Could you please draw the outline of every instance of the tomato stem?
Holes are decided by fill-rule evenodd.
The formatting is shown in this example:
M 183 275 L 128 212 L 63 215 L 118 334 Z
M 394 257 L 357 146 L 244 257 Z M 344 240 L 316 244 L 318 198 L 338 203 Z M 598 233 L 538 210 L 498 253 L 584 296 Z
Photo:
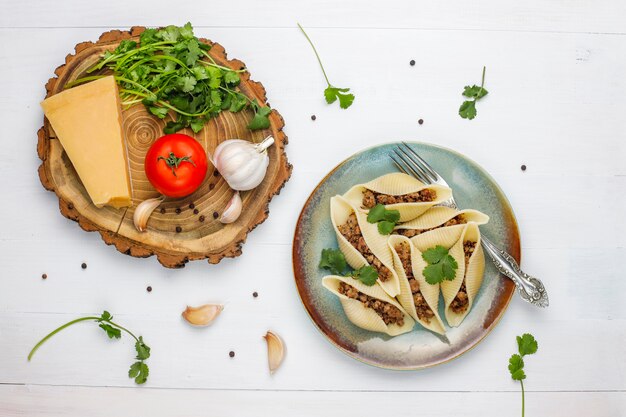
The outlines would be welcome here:
M 157 162 L 160 160 L 164 160 L 171 169 L 174 176 L 177 176 L 175 171 L 179 166 L 183 162 L 189 162 L 195 167 L 196 165 L 190 156 L 177 157 L 174 152 L 170 152 L 168 157 L 160 156 L 157 158 Z

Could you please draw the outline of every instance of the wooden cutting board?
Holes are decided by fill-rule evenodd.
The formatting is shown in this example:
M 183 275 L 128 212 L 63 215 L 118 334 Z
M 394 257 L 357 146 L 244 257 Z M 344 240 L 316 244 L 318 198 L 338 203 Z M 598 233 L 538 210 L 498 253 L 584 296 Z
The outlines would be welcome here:
M 132 221 L 135 208 L 141 201 L 159 195 L 147 180 L 144 170 L 144 157 L 151 144 L 162 135 L 165 122 L 149 114 L 142 104 L 123 110 L 123 123 L 128 151 L 133 192 L 133 207 L 118 210 L 108 207 L 98 208 L 93 205 L 70 161 L 46 118 L 43 126 L 38 132 L 38 154 L 42 162 L 39 168 L 40 180 L 45 188 L 57 194 L 61 213 L 67 218 L 77 221 L 84 231 L 98 231 L 106 244 L 115 246 L 119 252 L 136 257 L 147 257 L 155 255 L 163 266 L 171 268 L 183 267 L 190 260 L 207 259 L 209 263 L 217 263 L 225 257 L 238 257 L 248 233 L 268 217 L 270 200 L 279 192 L 291 175 L 292 167 L 287 160 L 285 149 L 288 137 L 283 133 L 284 121 L 277 111 L 273 110 L 270 116 L 271 127 L 265 130 L 251 131 L 246 128 L 253 115 L 251 109 L 235 113 L 224 111 L 210 122 L 197 135 L 187 128 L 180 132 L 195 137 L 210 154 L 217 145 L 227 139 L 238 138 L 258 143 L 270 134 L 277 140 L 268 150 L 270 162 L 265 180 L 254 190 L 241 193 L 244 207 L 241 217 L 234 223 L 225 226 L 217 220 L 234 193 L 210 163 L 205 183 L 193 194 L 183 199 L 168 199 L 151 215 L 146 232 L 140 233 L 135 228 Z M 86 70 L 95 64 L 104 50 L 114 50 L 122 39 L 138 38 L 146 28 L 134 27 L 129 31 L 112 31 L 102 34 L 96 43 L 84 42 L 75 46 L 75 54 L 66 56 L 65 63 L 55 70 L 56 77 L 50 79 L 46 85 L 47 97 L 62 91 L 67 83 L 84 76 Z M 248 71 L 241 73 L 240 90 L 249 97 L 267 105 L 265 90 L 261 84 L 250 79 Z M 209 53 L 218 64 L 237 70 L 245 68 L 244 63 L 235 59 L 228 61 L 224 47 L 205 39 L 200 40 L 212 46 Z

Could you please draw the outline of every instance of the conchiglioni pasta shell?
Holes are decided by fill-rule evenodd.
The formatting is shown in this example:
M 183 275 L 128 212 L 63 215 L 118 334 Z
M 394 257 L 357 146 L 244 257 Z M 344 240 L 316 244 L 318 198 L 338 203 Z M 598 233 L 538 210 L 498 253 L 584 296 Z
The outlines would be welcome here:
M 348 318 L 352 323 L 361 328 L 372 331 L 385 333 L 391 336 L 395 336 L 401 334 L 411 331 L 414 325 L 414 321 L 396 300 L 388 296 L 384 290 L 377 284 L 370 286 L 366 286 L 359 281 L 349 277 L 331 275 L 323 278 L 322 283 L 324 287 L 339 297 L 344 310 Z M 346 283 L 354 287 L 359 291 L 369 296 L 391 304 L 398 308 L 404 315 L 404 323 L 402 327 L 394 324 L 389 325 L 385 324 L 381 317 L 372 309 L 364 306 L 362 302 L 348 297 L 338 292 L 339 282 Z
M 480 232 L 477 224 L 473 223 L 468 223 L 462 233 L 460 238 L 456 244 L 450 249 L 450 253 L 455 259 L 459 265 L 454 281 L 442 281 L 441 288 L 445 305 L 445 316 L 449 325 L 453 327 L 459 326 L 471 309 L 473 304 L 474 299 L 482 283 L 485 265 L 484 255 L 480 239 Z M 468 301 L 468 307 L 463 313 L 459 314 L 455 313 L 450 307 L 450 305 L 456 296 L 462 284 L 464 278 L 465 279 Z M 463 247 L 464 242 L 468 240 L 475 241 L 476 246 L 466 268 Z
M 419 216 L 431 207 L 444 201 L 451 197 L 452 193 L 450 188 L 436 184 L 426 185 L 414 178 L 406 174 L 400 173 L 391 173 L 377 178 L 367 183 L 354 185 L 344 196 L 353 206 L 361 210 L 368 211 L 362 207 L 363 192 L 367 189 L 379 193 L 391 195 L 402 195 L 417 192 L 427 188 L 435 190 L 437 194 L 437 198 L 431 202 L 420 202 L 391 204 L 384 206 L 390 210 L 398 210 L 400 213 L 400 221 L 405 222 L 413 219 Z
M 333 196 L 330 201 L 331 209 L 331 220 L 337 237 L 339 248 L 344 254 L 349 265 L 355 269 L 368 265 L 367 261 L 359 251 L 351 245 L 338 229 L 338 226 L 344 224 L 351 213 L 355 213 L 362 234 L 366 244 L 372 252 L 391 273 L 391 278 L 386 281 L 378 280 L 383 289 L 392 297 L 395 297 L 400 291 L 398 278 L 393 267 L 393 259 L 387 243 L 388 236 L 382 235 L 378 232 L 377 224 L 367 223 L 367 215 L 356 209 L 346 200 L 340 196 Z
M 395 269 L 399 278 L 400 286 L 400 294 L 396 297 L 400 303 L 411 317 L 425 328 L 439 334 L 445 334 L 445 329 L 438 312 L 439 292 L 439 284 L 433 285 L 427 283 L 422 273 L 427 264 L 423 259 L 420 251 L 414 247 L 408 238 L 400 235 L 393 235 L 389 238 L 388 243 L 393 255 Z M 420 286 L 421 293 L 429 306 L 435 315 L 429 322 L 421 319 L 417 316 L 415 305 L 409 282 L 400 258 L 394 247 L 401 242 L 408 243 L 411 253 L 411 261 L 413 273 Z

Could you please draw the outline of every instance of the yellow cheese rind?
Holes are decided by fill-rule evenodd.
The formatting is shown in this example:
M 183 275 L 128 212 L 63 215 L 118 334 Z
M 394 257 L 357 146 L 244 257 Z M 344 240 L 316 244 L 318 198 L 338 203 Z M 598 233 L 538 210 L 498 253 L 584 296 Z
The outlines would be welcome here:
M 45 114 L 78 174 L 92 201 L 97 207 L 110 206 L 115 208 L 126 207 L 132 205 L 126 148 L 122 128 L 122 117 L 120 101 L 116 83 L 113 76 L 108 76 L 92 82 L 63 91 L 44 100 L 41 105 Z

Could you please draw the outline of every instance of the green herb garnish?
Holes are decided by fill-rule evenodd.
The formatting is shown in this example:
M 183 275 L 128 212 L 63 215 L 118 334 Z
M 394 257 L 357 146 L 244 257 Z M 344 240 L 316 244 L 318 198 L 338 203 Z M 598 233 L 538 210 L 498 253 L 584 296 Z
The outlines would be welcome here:
M 378 278 L 378 274 L 375 268 L 369 265 L 364 266 L 356 270 L 345 271 L 348 267 L 344 254 L 338 249 L 327 248 L 322 250 L 319 266 L 321 268 L 329 270 L 334 275 L 339 275 L 348 276 L 361 281 L 364 285 L 371 286 L 375 284 Z
M 53 336 L 62 330 L 74 324 L 84 321 L 94 321 L 98 323 L 100 328 L 105 332 L 110 339 L 120 339 L 122 330 L 130 335 L 135 341 L 136 359 L 138 360 L 132 364 L 128 372 L 129 377 L 134 379 L 137 384 L 142 384 L 146 382 L 149 374 L 149 370 L 148 366 L 144 361 L 150 357 L 150 348 L 143 340 L 142 336 L 137 337 L 127 329 L 113 322 L 113 317 L 108 311 L 104 311 L 100 317 L 94 316 L 89 316 L 76 319 L 65 324 L 52 331 L 36 344 L 30 352 L 28 356 L 29 361 L 40 346 Z
M 397 210 L 387 210 L 384 205 L 378 204 L 370 209 L 367 216 L 367 221 L 370 223 L 377 223 L 379 233 L 382 235 L 389 235 L 393 230 L 396 225 L 400 219 L 400 212 Z
M 534 337 L 530 334 L 526 333 L 521 336 L 517 336 L 518 352 L 520 353 L 514 354 L 510 358 L 508 368 L 513 380 L 519 381 L 521 385 L 522 397 L 522 417 L 524 417 L 525 411 L 525 397 L 523 381 L 526 377 L 524 370 L 524 361 L 522 357 L 536 353 L 538 349 L 538 344 Z
M 191 24 L 187 23 L 182 27 L 170 26 L 160 29 L 146 29 L 140 36 L 139 43 L 133 40 L 123 40 L 114 51 L 106 51 L 96 65 L 86 72 L 90 73 L 106 69 L 112 71 L 119 86 L 122 104 L 129 107 L 142 102 L 150 113 L 163 120 L 173 111 L 177 118 L 169 121 L 164 126 L 164 133 L 171 134 L 188 127 L 198 133 L 210 119 L 215 117 L 223 110 L 238 112 L 245 108 L 251 108 L 256 114 L 248 126 L 251 131 L 270 127 L 269 116 L 271 108 L 261 106 L 256 99 L 252 100 L 239 91 L 240 75 L 245 69 L 234 70 L 217 64 L 208 53 L 210 46 L 200 41 L 194 34 Z M 66 85 L 67 87 L 104 77 L 104 74 L 84 77 Z
M 333 104 L 338 98 L 341 109 L 346 109 L 351 106 L 355 98 L 354 94 L 348 93 L 351 88 L 340 88 L 332 86 L 328 78 L 318 53 L 314 45 L 300 24 L 298 22 L 298 26 L 311 46 L 316 56 L 324 76 L 327 83 L 327 87 L 324 91 L 324 96 L 328 104 Z
M 423 270 L 423 274 L 427 283 L 434 285 L 445 280 L 452 280 L 455 278 L 458 265 L 456 261 L 449 253 L 448 249 L 442 246 L 438 245 L 433 248 L 428 249 L 422 253 L 422 258 L 429 264 Z
M 467 100 L 463 102 L 459 109 L 459 115 L 463 118 L 472 120 L 476 116 L 477 112 L 476 107 L 476 102 L 488 94 L 488 91 L 484 88 L 484 84 L 486 67 L 483 67 L 482 77 L 482 81 L 480 86 L 475 85 L 471 86 L 465 86 L 462 94 L 466 97 L 474 99 L 472 100 Z

